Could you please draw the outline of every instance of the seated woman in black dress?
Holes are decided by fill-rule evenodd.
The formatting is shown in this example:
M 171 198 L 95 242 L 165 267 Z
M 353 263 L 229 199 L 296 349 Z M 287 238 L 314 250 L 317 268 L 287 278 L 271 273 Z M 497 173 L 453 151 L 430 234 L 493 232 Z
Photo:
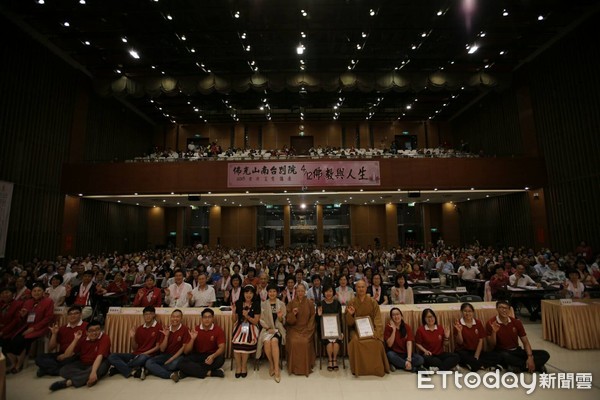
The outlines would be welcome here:
M 317 305 L 317 312 L 320 325 L 322 315 L 327 314 L 337 314 L 340 322 L 342 321 L 342 308 L 340 303 L 334 296 L 334 290 L 332 286 L 328 285 L 323 288 L 323 293 L 324 297 L 320 304 Z M 339 339 L 322 339 L 322 345 L 326 347 L 328 358 L 328 370 L 338 370 L 339 368 L 337 361 L 337 357 L 340 349 L 340 342 L 343 337 L 341 330 Z

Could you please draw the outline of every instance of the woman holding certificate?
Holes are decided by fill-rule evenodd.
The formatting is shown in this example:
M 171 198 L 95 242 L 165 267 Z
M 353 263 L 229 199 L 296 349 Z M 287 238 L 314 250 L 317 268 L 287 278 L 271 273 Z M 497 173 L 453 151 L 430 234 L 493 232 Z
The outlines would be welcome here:
M 379 306 L 375 300 L 367 295 L 367 284 L 363 281 L 358 281 L 355 286 L 356 292 L 356 296 L 348 304 L 346 311 L 346 323 L 352 330 L 348 347 L 351 371 L 355 376 L 366 375 L 370 375 L 383 376 L 389 372 L 389 366 L 383 342 L 383 323 L 381 317 Z
M 308 376 L 312 370 L 315 359 L 314 338 L 313 338 L 315 327 L 315 307 L 313 302 L 306 297 L 306 290 L 303 284 L 296 287 L 296 297 L 287 305 L 287 314 L 286 319 L 287 323 L 286 346 L 288 373 Z
M 277 298 L 277 286 L 273 284 L 268 286 L 267 292 L 268 298 L 261 303 L 261 315 L 260 324 L 263 328 L 259 336 L 256 355 L 259 359 L 263 349 L 266 356 L 269 361 L 269 374 L 274 377 L 276 382 L 280 383 L 280 370 L 279 363 L 280 353 L 279 344 L 285 344 L 286 335 L 286 331 L 283 325 L 286 315 L 286 307 L 284 303 Z
M 340 330 L 340 326 L 342 314 L 342 308 L 340 302 L 334 298 L 334 291 L 332 286 L 327 285 L 323 289 L 324 298 L 317 308 L 317 312 L 321 328 L 321 337 L 323 345 L 326 349 L 328 357 L 328 365 L 327 369 L 331 371 L 339 369 L 337 358 L 340 347 L 340 340 L 342 337 L 342 333 Z

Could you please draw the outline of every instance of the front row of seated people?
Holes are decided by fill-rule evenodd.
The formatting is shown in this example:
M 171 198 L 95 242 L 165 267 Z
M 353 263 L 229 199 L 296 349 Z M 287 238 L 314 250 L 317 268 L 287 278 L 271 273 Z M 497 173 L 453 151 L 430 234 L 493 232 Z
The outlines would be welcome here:
M 470 370 L 507 368 L 511 371 L 542 371 L 550 356 L 545 350 L 532 350 L 521 321 L 510 317 L 510 304 L 502 299 L 496 303 L 497 315 L 485 323 L 475 318 L 474 306 L 466 302 L 461 307 L 461 318 L 454 321 L 453 327 L 442 327 L 432 309 L 422 311 L 422 324 L 413 336 L 413 329 L 404 321 L 401 309 L 391 308 L 389 323 L 384 326 L 377 301 L 366 294 L 366 284 L 360 281 L 356 287 L 356 297 L 348 303 L 345 315 L 350 337 L 348 349 L 351 370 L 354 375 L 371 375 L 382 376 L 396 368 L 414 372 L 426 368 L 437 370 L 453 370 L 458 364 Z M 71 306 L 68 311 L 66 326 L 53 325 L 50 329 L 50 353 L 37 356 L 38 376 L 46 375 L 61 376 L 62 380 L 54 382 L 49 389 L 53 391 L 70 387 L 92 386 L 105 375 L 121 374 L 125 379 L 132 376 L 144 379 L 149 374 L 177 382 L 186 377 L 224 377 L 223 365 L 225 360 L 225 333 L 214 321 L 214 311 L 208 307 L 202 311 L 200 325 L 191 330 L 182 323 L 183 313 L 178 308 L 171 313 L 168 327 L 162 327 L 157 320 L 154 306 L 146 306 L 143 311 L 143 324 L 129 331 L 132 353 L 110 353 L 110 339 L 97 322 L 84 323 L 80 306 Z M 269 372 L 276 382 L 280 382 L 280 345 L 285 344 L 288 373 L 308 376 L 312 370 L 316 356 L 314 345 L 315 321 L 324 314 L 336 314 L 342 318 L 341 306 L 333 296 L 333 289 L 329 286 L 323 287 L 324 299 L 317 307 L 306 296 L 304 287 L 298 286 L 295 299 L 286 306 L 277 296 L 276 287 L 269 287 L 267 299 L 261 303 L 256 300 L 254 287 L 248 285 L 233 309 L 234 326 L 232 339 L 236 366 L 236 378 L 247 377 L 247 361 L 251 354 L 258 358 L 263 350 L 269 362 Z M 341 343 L 343 337 L 321 341 L 328 356 L 328 370 L 338 370 L 337 358 Z M 358 317 L 369 317 L 372 322 L 374 336 L 360 339 L 354 328 Z M 447 346 L 452 332 L 456 346 L 455 352 L 449 352 Z M 485 337 L 492 351 L 483 351 Z

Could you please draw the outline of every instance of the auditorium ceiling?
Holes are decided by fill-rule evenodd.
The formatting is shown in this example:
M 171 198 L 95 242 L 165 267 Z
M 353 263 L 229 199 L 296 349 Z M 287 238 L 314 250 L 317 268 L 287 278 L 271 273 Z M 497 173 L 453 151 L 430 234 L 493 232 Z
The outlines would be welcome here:
M 528 190 L 478 190 L 474 188 L 470 190 L 440 190 L 414 191 L 350 191 L 338 192 L 329 190 L 282 193 L 282 192 L 212 193 L 194 194 L 170 194 L 140 195 L 136 194 L 116 196 L 109 196 L 81 195 L 81 197 L 125 204 L 152 207 L 209 206 L 225 206 L 229 207 L 246 206 L 280 206 L 284 205 L 297 206 L 303 205 L 309 208 L 317 204 L 326 205 L 366 205 L 391 203 L 395 204 L 442 203 L 459 203 L 522 192 Z
M 114 0 L 3 0 L 0 4 L 1 13 L 93 79 L 96 90 L 104 96 L 115 96 L 157 124 L 172 123 L 184 124 L 195 123 L 360 120 L 386 121 L 401 120 L 450 120 L 482 95 L 510 87 L 515 71 L 599 9 L 596 0 L 373 0 Z

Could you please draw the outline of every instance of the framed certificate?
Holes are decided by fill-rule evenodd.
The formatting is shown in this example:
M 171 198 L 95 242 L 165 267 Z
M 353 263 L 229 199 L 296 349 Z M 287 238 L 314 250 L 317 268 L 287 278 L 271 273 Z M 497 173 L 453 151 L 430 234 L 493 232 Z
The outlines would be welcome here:
M 356 331 L 360 339 L 371 338 L 374 336 L 374 330 L 372 322 L 369 316 L 363 317 L 355 318 Z
M 340 339 L 341 335 L 341 328 L 339 316 L 338 314 L 323 314 L 321 318 L 321 339 Z

